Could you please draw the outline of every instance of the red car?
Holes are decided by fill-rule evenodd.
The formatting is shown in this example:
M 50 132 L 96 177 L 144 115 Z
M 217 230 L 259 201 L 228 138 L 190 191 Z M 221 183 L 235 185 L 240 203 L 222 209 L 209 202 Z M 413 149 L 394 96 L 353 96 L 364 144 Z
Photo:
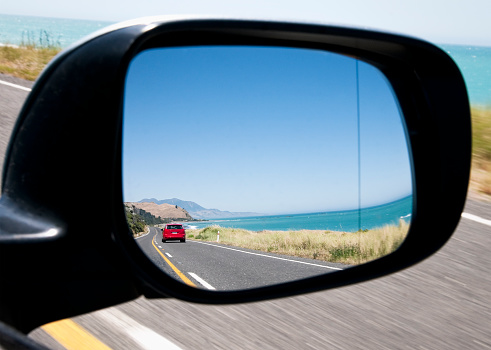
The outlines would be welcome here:
M 183 224 L 179 224 L 171 223 L 172 224 L 167 224 L 165 225 L 163 230 L 162 231 L 162 242 L 166 243 L 165 242 L 170 239 L 171 240 L 175 240 L 179 239 L 182 243 L 186 241 L 186 235 L 185 230 L 182 225 Z

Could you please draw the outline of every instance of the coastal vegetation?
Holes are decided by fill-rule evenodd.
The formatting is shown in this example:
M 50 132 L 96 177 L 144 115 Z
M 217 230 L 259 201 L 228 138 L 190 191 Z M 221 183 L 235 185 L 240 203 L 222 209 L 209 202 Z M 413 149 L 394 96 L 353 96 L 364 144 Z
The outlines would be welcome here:
M 150 213 L 146 212 L 145 210 L 133 207 L 126 206 L 125 209 L 127 222 L 130 229 L 134 237 L 136 237 L 140 235 L 146 231 L 146 227 L 161 224 L 166 222 L 166 220 L 159 217 L 156 217 Z
M 27 80 L 34 81 L 45 67 L 61 50 L 59 42 L 53 40 L 48 32 L 44 31 L 40 31 L 39 35 L 36 40 L 34 33 L 27 33 L 23 39 L 20 45 L 6 45 L 0 46 L 0 73 L 6 74 Z
M 128 225 L 134 237 L 138 236 L 146 230 L 146 225 L 142 217 L 137 214 L 133 213 L 130 209 L 126 207 L 126 217 Z
M 200 230 L 186 230 L 189 239 L 216 242 L 219 231 L 219 242 L 228 245 L 267 252 L 320 260 L 324 261 L 342 263 L 351 265 L 364 263 L 384 256 L 394 251 L 401 245 L 407 234 L 410 225 L 401 219 L 399 225 L 389 225 L 379 228 L 354 232 L 344 232 L 317 230 L 283 231 L 263 231 L 257 232 L 233 228 L 226 228 L 218 226 L 210 226 Z
M 139 216 L 146 225 L 151 225 L 151 226 L 160 224 L 167 223 L 166 219 L 162 219 L 161 216 L 157 217 L 146 211 L 138 208 L 132 207 L 131 210 L 134 214 Z

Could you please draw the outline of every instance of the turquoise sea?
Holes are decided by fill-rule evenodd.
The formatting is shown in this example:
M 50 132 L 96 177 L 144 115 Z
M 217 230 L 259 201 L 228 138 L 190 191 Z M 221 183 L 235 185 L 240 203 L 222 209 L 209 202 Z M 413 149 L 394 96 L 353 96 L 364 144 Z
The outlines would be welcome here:
M 208 226 L 217 225 L 223 227 L 227 227 L 240 228 L 252 231 L 273 230 L 285 231 L 306 229 L 309 230 L 323 230 L 353 232 L 362 229 L 370 229 L 391 224 L 397 225 L 401 219 L 409 222 L 411 218 L 413 199 L 411 195 L 396 201 L 382 205 L 359 210 L 353 210 L 287 215 L 259 216 L 253 217 L 220 219 L 203 222 L 193 222 L 187 224 L 191 228 L 196 228 L 200 229 Z
M 9 15 L 0 14 L 0 44 L 20 45 L 24 43 L 34 43 L 41 46 L 55 45 L 64 48 L 92 33 L 114 23 L 112 22 L 68 19 L 40 17 Z
M 475 46 L 448 45 L 442 44 L 438 46 L 450 55 L 457 64 L 464 77 L 468 91 L 470 103 L 474 106 L 491 107 L 491 47 Z

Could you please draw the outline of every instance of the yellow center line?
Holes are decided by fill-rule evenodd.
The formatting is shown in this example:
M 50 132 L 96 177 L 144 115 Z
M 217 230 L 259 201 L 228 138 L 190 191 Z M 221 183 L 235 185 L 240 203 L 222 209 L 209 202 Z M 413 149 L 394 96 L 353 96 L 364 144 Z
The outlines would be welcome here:
M 165 261 L 174 271 L 182 280 L 185 283 L 190 286 L 195 287 L 197 286 L 190 280 L 178 269 L 173 265 L 170 261 L 157 247 L 154 242 L 154 240 L 157 235 L 157 234 L 153 237 L 152 242 L 152 244 L 153 246 L 162 257 Z
M 73 321 L 69 319 L 63 319 L 65 320 L 56 321 L 40 327 L 59 343 L 68 350 L 112 350 L 107 346 L 89 333 L 83 328 Z

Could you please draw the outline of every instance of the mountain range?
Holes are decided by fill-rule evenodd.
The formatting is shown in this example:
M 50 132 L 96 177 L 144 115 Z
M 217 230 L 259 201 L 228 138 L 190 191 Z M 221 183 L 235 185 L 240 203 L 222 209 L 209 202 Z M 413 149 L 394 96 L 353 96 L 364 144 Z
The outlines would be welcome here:
M 223 211 L 216 209 L 209 209 L 205 208 L 194 202 L 190 201 L 184 201 L 176 198 L 160 200 L 153 198 L 146 198 L 139 201 L 142 203 L 148 202 L 152 202 L 158 204 L 168 204 L 175 205 L 184 209 L 195 219 L 213 219 L 224 218 L 239 217 L 260 216 L 265 214 L 261 214 L 252 212 L 237 212 Z

